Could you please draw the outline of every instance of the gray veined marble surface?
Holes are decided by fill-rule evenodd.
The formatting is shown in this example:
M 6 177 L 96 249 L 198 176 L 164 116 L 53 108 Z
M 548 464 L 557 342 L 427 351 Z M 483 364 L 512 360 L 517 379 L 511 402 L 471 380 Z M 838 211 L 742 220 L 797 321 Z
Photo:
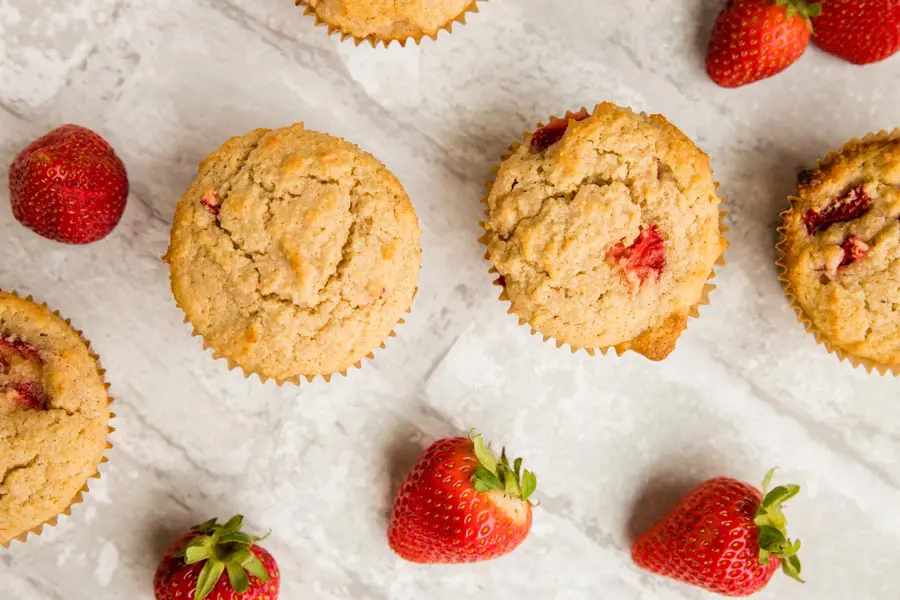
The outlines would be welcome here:
M 109 372 L 118 415 L 110 461 L 86 502 L 44 536 L 0 553 L 0 598 L 19 600 L 152 599 L 151 576 L 161 549 L 186 526 L 213 516 L 243 512 L 256 530 L 275 530 L 266 544 L 283 566 L 283 599 L 456 599 L 477 594 L 484 598 L 659 600 L 708 598 L 707 593 L 642 573 L 629 562 L 629 540 L 688 486 L 721 473 L 757 482 L 773 464 L 804 490 L 789 508 L 791 532 L 804 541 L 805 587 L 778 577 L 760 597 L 805 600 L 900 599 L 900 381 L 855 370 L 829 355 L 797 324 L 775 280 L 773 233 L 796 171 L 848 138 L 900 125 L 900 57 L 865 69 L 845 64 L 812 49 L 787 74 L 737 91 L 720 90 L 704 77 L 701 48 L 721 0 L 490 0 L 462 29 L 416 48 L 377 50 L 338 43 L 285 0 L 0 0 L 0 182 L 12 157 L 32 139 L 63 122 L 77 122 L 106 135 L 128 165 L 133 189 L 123 222 L 109 239 L 84 248 L 67 247 L 37 238 L 0 209 L 0 287 L 33 294 L 59 309 L 91 338 Z M 283 389 L 246 380 L 203 352 L 171 299 L 163 254 L 175 204 L 204 156 L 232 134 L 299 121 L 356 142 L 383 160 L 408 188 L 423 226 L 424 265 L 414 311 L 385 351 L 346 378 Z M 605 99 L 666 115 L 710 154 L 728 204 L 731 248 L 716 291 L 668 360 L 656 365 L 634 355 L 595 358 L 554 349 L 519 327 L 498 301 L 477 243 L 482 184 L 508 144 L 539 119 Z M 384 540 L 391 495 L 419 451 L 433 439 L 475 427 L 507 445 L 539 474 L 540 504 L 531 536 L 517 552 L 495 562 L 466 567 L 421 568 L 396 560 Z

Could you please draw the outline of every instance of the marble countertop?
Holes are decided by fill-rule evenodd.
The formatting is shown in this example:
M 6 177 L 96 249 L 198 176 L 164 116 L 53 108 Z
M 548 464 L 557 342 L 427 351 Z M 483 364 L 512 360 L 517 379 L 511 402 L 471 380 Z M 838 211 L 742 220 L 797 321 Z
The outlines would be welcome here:
M 892 600 L 900 597 L 900 381 L 855 370 L 826 353 L 797 323 L 780 290 L 773 261 L 776 224 L 797 170 L 853 136 L 900 125 L 900 58 L 860 69 L 810 49 L 798 65 L 779 77 L 739 90 L 718 89 L 704 76 L 702 51 L 720 0 L 490 0 L 463 28 L 417 47 L 378 49 L 337 42 L 286 0 L 0 0 L 0 182 L 12 157 L 32 139 L 63 122 L 78 122 L 107 136 L 128 166 L 133 189 L 123 222 L 107 240 L 80 249 L 45 241 L 18 225 L 6 209 L 0 210 L 0 287 L 36 295 L 72 319 L 100 352 L 116 397 L 115 447 L 85 503 L 43 536 L 0 552 L 0 596 L 17 600 L 152 599 L 151 578 L 160 552 L 183 528 L 212 516 L 242 512 L 255 530 L 275 530 L 266 544 L 282 565 L 284 599 L 456 599 L 477 593 L 486 598 L 663 600 L 711 598 L 705 592 L 645 574 L 630 563 L 629 541 L 683 491 L 709 476 L 729 475 L 757 483 L 771 465 L 804 490 L 788 509 L 792 534 L 804 541 L 805 587 L 778 576 L 760 597 L 802 600 Z M 175 204 L 204 156 L 233 134 L 298 122 L 347 138 L 375 154 L 396 173 L 413 199 L 423 227 L 424 264 L 414 311 L 385 351 L 346 378 L 294 387 L 247 381 L 204 353 L 172 301 L 163 254 Z M 604 100 L 664 114 L 710 153 L 729 211 L 731 247 L 715 293 L 665 362 L 569 354 L 527 334 L 498 302 L 477 239 L 483 184 L 506 145 L 546 116 Z M 392 494 L 421 449 L 433 439 L 472 428 L 506 444 L 538 473 L 540 505 L 530 537 L 517 552 L 498 561 L 466 567 L 417 567 L 394 558 L 384 538 Z M 6 184 L 0 186 L 0 206 L 8 203 Z

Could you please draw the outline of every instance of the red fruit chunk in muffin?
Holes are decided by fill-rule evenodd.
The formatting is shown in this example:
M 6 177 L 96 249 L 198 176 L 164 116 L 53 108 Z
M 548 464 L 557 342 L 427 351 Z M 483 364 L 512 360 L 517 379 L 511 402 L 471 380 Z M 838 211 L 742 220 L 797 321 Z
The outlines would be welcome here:
M 811 208 L 804 213 L 804 222 L 810 235 L 828 229 L 832 224 L 854 220 L 864 215 L 870 209 L 871 201 L 862 186 L 857 186 L 827 206 L 820 213 Z
M 30 410 L 46 410 L 49 406 L 40 383 L 43 362 L 37 349 L 27 342 L 6 336 L 0 336 L 0 397 L 5 395 L 14 408 Z
M 643 228 L 638 236 L 631 245 L 626 247 L 622 241 L 611 247 L 607 253 L 607 259 L 621 266 L 625 272 L 626 277 L 637 289 L 651 274 L 658 280 L 666 266 L 664 239 L 657 226 L 654 224 L 647 228 Z
M 12 393 L 13 400 L 18 407 L 25 410 L 48 410 L 48 403 L 43 393 L 42 387 L 38 383 L 32 382 L 26 382 L 13 385 L 8 388 Z
M 857 260 L 866 256 L 869 251 L 869 246 L 866 244 L 855 235 L 851 235 L 840 245 L 844 252 L 844 257 L 839 266 L 842 267 L 848 266 Z
M 215 190 L 209 190 L 201 197 L 201 204 L 214 216 L 218 215 L 219 211 L 218 197 Z
M 3 358 L 5 354 L 13 353 L 26 360 L 40 363 L 42 361 L 36 348 L 26 342 L 9 337 L 0 337 L 0 358 Z M 8 364 L 10 361 L 3 361 Z
M 538 130 L 533 134 L 530 144 L 530 149 L 531 153 L 536 154 L 541 152 L 560 141 L 564 136 L 568 128 L 569 120 L 582 121 L 590 116 L 585 109 L 581 109 L 579 112 L 571 114 L 562 119 L 552 119 L 549 124 Z

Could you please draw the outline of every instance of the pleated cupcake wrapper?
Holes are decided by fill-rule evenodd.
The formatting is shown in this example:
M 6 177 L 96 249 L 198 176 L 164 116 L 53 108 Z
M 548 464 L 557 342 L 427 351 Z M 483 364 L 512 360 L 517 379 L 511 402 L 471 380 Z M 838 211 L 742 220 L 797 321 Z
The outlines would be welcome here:
M 490 0 L 473 0 L 467 8 L 458 16 L 442 26 L 433 34 L 421 34 L 403 39 L 391 39 L 385 40 L 378 38 L 374 34 L 361 38 L 343 31 L 337 27 L 322 20 L 306 0 L 295 0 L 296 6 L 304 6 L 304 14 L 313 17 L 316 25 L 327 28 L 329 37 L 334 34 L 339 35 L 342 42 L 351 39 L 356 47 L 364 43 L 369 43 L 374 49 L 380 45 L 387 49 L 394 42 L 398 43 L 401 47 L 405 47 L 408 42 L 413 41 L 418 46 L 426 37 L 436 41 L 442 30 L 452 34 L 453 24 L 465 25 L 467 15 L 479 12 L 478 3 Z
M 115 428 L 108 424 L 108 431 L 104 454 L 94 474 L 90 476 L 82 487 L 75 495 L 67 507 L 60 513 L 50 519 L 31 529 L 24 532 L 5 543 L 0 544 L 0 547 L 8 549 L 13 542 L 25 542 L 29 536 L 41 536 L 44 527 L 55 527 L 60 516 L 70 516 L 72 507 L 83 502 L 85 494 L 89 493 L 89 480 L 94 479 L 100 479 L 99 465 L 108 462 L 107 452 L 114 447 L 109 440 L 109 435 L 114 432 Z M 106 370 L 101 367 L 99 356 L 93 352 L 90 342 L 84 335 L 82 331 L 74 327 L 69 319 L 63 318 L 58 311 L 51 311 L 53 315 L 63 320 L 81 339 L 86 345 L 90 355 L 97 365 L 97 371 L 104 383 L 107 393 L 111 385 L 105 379 Z M 51 309 L 44 303 L 37 303 L 31 295 L 23 297 L 25 300 L 38 304 L 49 311 Z M 107 395 L 108 406 L 112 404 L 114 400 L 113 396 Z M 110 411 L 109 416 L 110 422 L 117 416 Z M 23 299 L 14 289 L 11 294 Z
M 493 168 L 494 178 L 485 182 L 487 192 L 481 201 L 485 208 L 486 220 L 480 223 L 484 233 L 477 241 L 485 248 L 484 259 L 492 263 L 488 273 L 496 277 L 492 283 L 502 289 L 497 300 L 510 304 L 506 312 L 517 317 L 520 326 L 528 326 L 532 335 L 541 336 L 544 342 L 553 342 L 557 348 L 568 346 L 573 354 L 581 350 L 592 356 L 598 353 L 605 356 L 609 351 L 614 351 L 618 357 L 631 349 L 630 340 L 616 345 L 597 347 L 586 347 L 578 346 L 559 340 L 539 331 L 526 319 L 515 312 L 513 304 L 507 293 L 503 277 L 493 265 L 487 246 L 488 242 L 487 219 L 489 219 L 489 208 L 488 199 L 500 168 L 500 164 Z M 698 319 L 700 306 L 709 304 L 709 295 L 716 287 L 711 281 L 717 274 L 713 267 L 702 290 L 700 299 L 690 310 L 689 317 Z M 551 116 L 546 123 L 539 122 L 534 130 L 522 132 L 522 141 L 513 143 L 501 157 L 501 163 L 510 157 L 520 146 L 524 145 L 532 134 L 560 117 Z M 728 212 L 719 208 L 719 226 L 722 236 L 730 230 L 725 221 Z M 564 118 L 568 120 L 582 112 L 592 115 L 597 111 L 587 111 L 585 106 L 579 110 L 566 112 Z M 726 266 L 725 251 L 715 260 L 715 266 L 722 267 Z M 720 184 L 715 182 L 717 191 Z
M 335 375 L 347 376 L 348 371 L 352 368 L 361 369 L 363 360 L 375 360 L 375 350 L 371 351 L 362 359 L 341 371 L 327 374 L 307 375 L 299 375 L 284 379 L 273 378 L 244 368 L 231 358 L 217 351 L 192 324 L 185 315 L 184 322 L 190 324 L 192 328 L 192 336 L 201 338 L 203 350 L 211 350 L 213 359 L 225 361 L 229 371 L 239 370 L 247 380 L 255 374 L 262 384 L 273 380 L 279 388 L 287 383 L 299 386 L 304 378 L 309 384 L 317 378 L 321 378 L 328 384 Z M 397 337 L 394 329 L 388 334 L 388 338 Z M 386 348 L 387 339 L 377 347 L 381 349 Z M 401 318 L 396 325 L 401 325 L 405 323 L 405 319 Z M 411 311 L 411 306 L 405 311 L 408 315 Z
M 778 227 L 779 240 L 776 245 L 776 262 L 779 272 L 778 278 L 782 285 L 784 293 L 800 324 L 830 353 L 835 355 L 841 362 L 848 361 L 854 368 L 861 367 L 870 373 L 874 371 L 882 375 L 890 374 L 900 377 L 900 365 L 887 365 L 853 355 L 833 345 L 828 337 L 816 327 L 799 303 L 793 284 L 789 281 L 787 271 L 787 234 L 784 221 L 793 210 L 801 201 L 799 197 L 792 195 L 788 197 L 789 209 L 781 212 L 782 225 Z M 834 159 L 845 150 L 853 146 L 870 142 L 900 139 L 900 128 L 890 131 L 883 131 L 867 134 L 861 138 L 855 138 L 847 142 L 837 151 L 831 151 L 816 163 L 816 168 Z

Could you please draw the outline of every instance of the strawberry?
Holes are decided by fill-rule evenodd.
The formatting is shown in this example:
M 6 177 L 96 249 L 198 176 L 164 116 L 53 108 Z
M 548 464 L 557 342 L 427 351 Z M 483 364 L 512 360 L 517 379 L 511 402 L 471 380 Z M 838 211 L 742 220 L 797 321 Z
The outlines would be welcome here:
M 883 60 L 900 51 L 900 0 L 822 0 L 822 14 L 814 19 L 815 32 L 814 41 L 822 50 L 855 64 L 868 64 Z
M 646 279 L 652 275 L 658 281 L 666 265 L 664 242 L 663 236 L 656 224 L 652 224 L 650 227 L 641 229 L 640 233 L 630 246 L 625 246 L 624 242 L 618 242 L 609 249 L 606 256 L 608 261 L 620 265 L 626 277 L 636 291 Z
M 730 0 L 717 18 L 708 48 L 706 67 L 710 78 L 720 86 L 732 88 L 755 82 L 776 75 L 798 60 L 807 48 L 811 32 L 810 18 L 819 14 L 821 9 L 820 4 L 810 4 L 803 0 Z
M 637 540 L 632 549 L 632 558 L 639 567 L 727 596 L 747 596 L 764 588 L 779 565 L 788 576 L 800 581 L 801 564 L 797 555 L 801 541 L 792 542 L 786 536 L 786 521 L 781 505 L 800 491 L 797 485 L 777 486 L 769 492 L 768 487 L 774 474 L 775 468 L 765 476 L 762 493 L 751 485 L 729 478 L 716 478 L 702 483 L 685 496 L 667 515 Z
M 839 267 L 845 267 L 850 265 L 858 260 L 866 257 L 871 248 L 856 235 L 850 235 L 840 246 L 844 254 L 843 258 L 839 264 Z
M 803 217 L 807 230 L 810 235 L 826 230 L 833 224 L 854 220 L 859 218 L 866 214 L 871 208 L 871 200 L 861 185 L 851 189 L 841 196 L 834 200 L 820 211 L 810 208 L 805 212 Z
M 0 387 L 0 392 L 7 391 L 11 392 L 13 401 L 16 406 L 23 410 L 49 410 L 49 403 L 43 392 L 42 386 L 34 382 L 21 382 L 6 388 Z
M 0 357 L 4 354 L 11 354 L 25 360 L 28 360 L 40 364 L 44 363 L 36 347 L 22 340 L 6 336 L 0 336 Z
M 521 470 L 522 460 L 517 458 L 511 467 L 504 450 L 499 460 L 478 434 L 467 438 L 451 438 L 437 441 L 425 451 L 403 483 L 395 501 L 388 534 L 390 547 L 402 558 L 415 563 L 464 563 L 488 560 L 509 553 L 521 544 L 529 533 L 532 522 L 532 506 L 528 498 L 536 490 L 537 481 L 533 472 Z
M 25 410 L 48 410 L 50 406 L 49 401 L 45 394 L 41 383 L 43 360 L 39 351 L 36 347 L 20 339 L 0 335 L 0 397 L 5 397 L 13 407 Z
M 129 188 L 125 166 L 108 143 L 97 134 L 88 129 L 74 125 L 64 125 L 35 141 L 19 154 L 11 164 L 9 175 L 10 197 L 13 214 L 19 222 L 45 238 L 71 244 L 85 244 L 99 240 L 109 234 L 118 223 L 124 211 Z
M 254 537 L 240 531 L 243 517 L 238 514 L 221 526 L 213 519 L 195 527 L 168 549 L 157 569 L 154 579 L 155 600 L 278 600 L 280 585 L 280 572 L 274 558 L 264 549 L 255 544 L 263 538 Z
M 581 110 L 575 113 L 568 112 L 566 117 L 561 119 L 559 118 L 552 119 L 547 125 L 535 131 L 532 135 L 529 147 L 530 152 L 534 154 L 540 153 L 558 142 L 564 137 L 569 125 L 570 120 L 577 121 L 581 121 L 586 119 L 590 116 L 586 109 L 582 108 Z

